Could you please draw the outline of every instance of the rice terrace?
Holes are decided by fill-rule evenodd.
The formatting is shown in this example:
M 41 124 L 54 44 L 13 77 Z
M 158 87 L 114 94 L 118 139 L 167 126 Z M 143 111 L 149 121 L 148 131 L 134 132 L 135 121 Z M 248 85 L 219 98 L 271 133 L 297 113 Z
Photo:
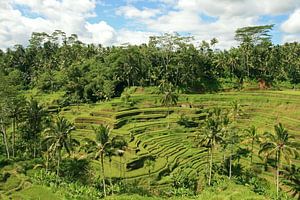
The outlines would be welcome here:
M 262 199 L 279 200 L 300 199 L 300 73 L 299 14 L 300 4 L 295 0 L 286 3 L 266 0 L 240 1 L 208 0 L 107 1 L 79 0 L 75 2 L 52 0 L 23 2 L 8 0 L 0 3 L 0 31 L 0 54 L 0 199 L 26 200 L 101 199 L 116 200 L 205 199 L 219 200 Z

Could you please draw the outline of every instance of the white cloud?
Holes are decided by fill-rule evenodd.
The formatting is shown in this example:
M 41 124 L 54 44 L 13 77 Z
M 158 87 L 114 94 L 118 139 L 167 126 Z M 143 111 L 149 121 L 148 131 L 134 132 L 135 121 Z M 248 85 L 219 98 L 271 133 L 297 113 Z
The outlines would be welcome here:
M 23 44 L 27 42 L 28 37 L 31 33 L 24 24 L 21 12 L 12 8 L 12 6 L 8 0 L 2 0 L 4 1 L 0 1 L 0 40 L 1 48 L 6 48 L 19 43 Z
M 284 2 L 281 0 L 179 0 L 177 6 L 178 8 L 188 10 L 196 10 L 212 16 L 218 16 L 227 17 L 238 16 L 240 17 L 245 16 L 250 17 L 248 16 L 265 15 L 273 15 L 282 14 L 290 11 L 294 9 L 295 7 L 300 5 L 300 2 L 297 0 L 285 0 Z
M 25 1 L 21 0 L 13 0 L 14 4 L 28 7 L 32 13 L 35 13 L 42 16 L 48 23 L 48 24 L 52 30 L 59 29 L 64 31 L 69 34 L 76 33 L 80 34 L 84 30 L 84 26 L 86 19 L 94 15 L 92 11 L 96 6 L 96 2 L 93 0 L 82 0 L 78 1 L 66 0 L 29 0 Z M 21 18 L 27 18 L 29 17 L 23 16 Z M 39 29 L 44 30 L 42 27 Z
M 135 45 L 138 45 L 144 43 L 148 43 L 149 37 L 152 36 L 157 35 L 157 33 L 153 32 L 138 31 L 134 31 L 123 29 L 119 31 L 118 32 L 116 40 L 115 45 L 118 45 L 128 43 Z
M 45 32 L 50 33 L 57 29 L 62 30 L 68 34 L 74 33 L 78 35 L 80 40 L 89 43 L 101 43 L 105 45 L 128 43 L 139 44 L 147 41 L 149 36 L 166 32 L 184 32 L 196 36 L 197 40 L 208 40 L 214 37 L 218 38 L 220 42 L 217 47 L 225 48 L 235 45 L 234 34 L 235 30 L 240 27 L 260 24 L 259 17 L 266 16 L 289 15 L 289 17 L 281 26 L 281 30 L 286 33 L 282 38 L 283 41 L 291 41 L 296 40 L 300 33 L 300 0 L 253 0 L 148 0 L 126 0 L 124 4 L 115 10 L 111 17 L 119 18 L 123 17 L 127 20 L 124 27 L 116 30 L 110 22 L 99 19 L 92 23 L 89 19 L 96 16 L 96 8 L 97 4 L 102 6 L 107 4 L 114 5 L 109 1 L 99 0 L 5 0 L 0 0 L 0 48 L 12 47 L 15 44 L 26 44 L 32 32 Z M 134 6 L 144 2 L 150 2 L 157 7 L 146 8 L 147 4 L 143 8 Z M 208 20 L 204 17 L 213 17 L 212 20 Z M 139 31 L 135 30 L 138 26 Z
M 147 19 L 153 17 L 154 17 L 160 13 L 160 10 L 158 9 L 150 9 L 146 8 L 142 9 L 139 9 L 133 6 L 123 6 L 119 8 L 118 8 L 116 12 L 117 15 L 122 15 L 126 17 L 127 18 L 145 19 Z
M 288 33 L 292 33 L 292 34 L 296 33 L 300 33 L 300 9 L 296 9 L 282 25 L 281 28 L 284 32 Z
M 190 12 L 185 10 L 182 10 L 178 11 L 171 11 L 164 15 L 154 20 L 150 20 L 145 23 L 147 24 L 149 29 L 158 31 L 163 32 L 168 32 L 172 31 L 181 32 L 192 32 L 198 29 L 201 24 L 203 23 L 196 12 Z
M 100 22 L 95 24 L 91 24 L 87 22 L 85 27 L 87 30 L 89 34 L 81 39 L 83 39 L 83 42 L 90 43 L 98 43 L 105 45 L 109 45 L 113 43 L 115 41 L 116 33 L 114 29 L 114 28 L 109 25 L 104 21 L 102 21 Z
M 284 43 L 289 42 L 296 42 L 294 41 L 300 42 L 300 34 L 286 34 L 288 35 L 284 35 L 282 39 L 283 44 Z
M 133 15 L 130 17 L 146 25 L 148 31 L 163 33 L 164 32 L 182 32 L 191 33 L 191 35 L 197 36 L 197 40 L 209 40 L 215 37 L 221 41 L 218 45 L 219 48 L 227 48 L 237 43 L 234 40 L 234 33 L 236 29 L 243 26 L 254 25 L 257 20 L 257 16 L 240 16 L 237 14 L 226 14 L 227 11 L 231 10 L 232 6 L 237 8 L 242 5 L 242 1 L 239 1 L 235 4 L 227 5 L 226 8 L 225 2 L 229 0 L 223 0 L 220 5 L 212 1 L 218 1 L 216 0 L 209 1 L 199 0 L 188 0 L 190 1 L 179 0 L 175 6 L 174 9 L 154 18 L 144 18 L 142 21 L 138 15 Z M 201 18 L 201 14 L 205 13 L 216 18 L 217 21 L 207 22 Z M 205 10 L 205 8 L 210 9 L 212 10 Z M 124 11 L 123 13 L 118 13 L 125 15 Z
M 11 47 L 16 44 L 21 44 L 26 45 L 32 32 L 42 32 L 51 33 L 55 30 L 59 29 L 69 34 L 78 34 L 79 38 L 90 43 L 101 43 L 107 45 L 113 44 L 115 37 L 115 30 L 109 25 L 106 22 L 102 21 L 94 23 L 89 23 L 87 19 L 95 15 L 94 11 L 96 4 L 96 0 L 82 0 L 78 1 L 68 0 L 29 0 L 25 1 L 21 0 L 0 0 L 0 48 L 4 49 L 8 47 Z M 30 15 L 25 15 L 15 8 L 16 5 L 27 8 Z
M 167 1 L 172 7 L 172 9 L 157 16 L 155 15 L 151 18 L 144 18 L 141 20 L 141 14 L 131 14 L 130 18 L 144 24 L 147 28 L 147 30 L 157 32 L 186 32 L 196 36 L 200 40 L 207 40 L 215 37 L 219 39 L 218 47 L 227 48 L 233 45 L 237 45 L 234 39 L 235 29 L 246 26 L 259 25 L 259 16 L 272 15 L 276 15 L 287 14 L 291 12 L 296 8 L 300 6 L 300 0 L 287 0 L 283 2 L 280 0 L 153 0 L 157 2 L 162 2 Z M 209 21 L 202 17 L 204 15 L 209 17 L 213 17 L 213 20 Z M 141 12 L 142 11 L 130 5 L 130 10 L 132 10 Z M 128 17 L 128 12 L 119 12 L 118 14 Z M 293 28 L 296 24 L 299 26 L 298 20 L 293 20 Z
M 78 16 L 85 17 L 85 18 L 93 15 L 94 14 L 90 11 L 95 8 L 96 4 L 97 3 L 93 0 L 82 0 L 78 1 L 70 0 L 61 0 L 63 1 L 57 0 L 25 0 L 27 1 L 21 0 L 11 0 L 16 4 L 22 5 L 24 6 L 28 6 L 31 10 L 32 12 L 40 14 L 45 17 L 49 19 L 53 19 L 60 20 L 66 16 L 72 14 L 72 16 Z

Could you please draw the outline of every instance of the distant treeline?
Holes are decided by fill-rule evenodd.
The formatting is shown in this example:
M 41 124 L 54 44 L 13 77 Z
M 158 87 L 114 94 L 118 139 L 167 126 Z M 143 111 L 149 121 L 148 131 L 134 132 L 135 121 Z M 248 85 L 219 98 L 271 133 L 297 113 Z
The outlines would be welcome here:
M 257 81 L 269 86 L 277 82 L 284 82 L 292 84 L 300 84 L 300 44 L 296 42 L 279 45 L 272 44 L 269 32 L 274 25 L 265 26 L 245 27 L 237 30 L 235 37 L 240 46 L 226 50 L 214 49 L 217 39 L 213 39 L 209 42 L 204 41 L 198 46 L 194 45 L 193 37 L 183 37 L 176 34 L 168 34 L 150 37 L 148 44 L 105 47 L 101 45 L 85 44 L 78 40 L 76 35 L 67 36 L 64 32 L 57 30 L 50 35 L 45 33 L 33 33 L 28 46 L 17 45 L 5 51 L 0 51 L 0 75 L 11 84 L 23 89 L 37 88 L 45 92 L 65 90 L 71 102 L 94 102 L 99 100 L 108 99 L 121 93 L 126 86 L 158 86 L 162 84 L 169 83 L 186 92 L 199 92 L 216 91 L 222 89 L 225 79 L 235 83 L 236 88 L 242 88 L 245 81 Z

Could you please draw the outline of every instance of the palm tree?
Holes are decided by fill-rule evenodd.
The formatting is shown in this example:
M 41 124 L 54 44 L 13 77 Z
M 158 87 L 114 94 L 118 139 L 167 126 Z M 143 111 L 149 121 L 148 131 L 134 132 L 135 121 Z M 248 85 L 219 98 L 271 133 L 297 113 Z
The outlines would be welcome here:
M 257 129 L 253 124 L 251 127 L 245 130 L 247 134 L 246 136 L 251 142 L 251 165 L 253 162 L 253 156 L 254 144 L 258 142 L 259 142 L 260 136 L 258 132 L 257 133 Z
M 10 153 L 8 137 L 7 132 L 8 120 L 10 117 L 9 113 L 10 107 L 10 103 L 17 95 L 17 88 L 11 85 L 9 80 L 4 74 L 0 72 L 0 129 L 1 127 L 0 132 L 2 136 L 4 145 L 5 146 L 6 154 L 7 158 L 10 158 Z
M 274 134 L 267 132 L 264 135 L 266 139 L 266 141 L 265 142 L 261 144 L 261 148 L 260 149 L 259 154 L 264 153 L 265 153 L 265 158 L 268 158 L 273 155 L 275 156 L 276 164 L 276 188 L 277 198 L 278 200 L 279 188 L 279 174 L 281 166 L 282 157 L 285 159 L 288 164 L 291 164 L 291 156 L 295 157 L 299 155 L 296 148 L 295 149 L 295 144 L 289 140 L 295 138 L 291 136 L 290 136 L 288 132 L 283 126 L 280 122 L 277 126 L 276 124 L 274 128 L 275 129 L 275 133 Z
M 289 193 L 290 191 L 295 199 L 298 195 L 298 200 L 300 200 L 300 168 L 295 165 L 290 165 L 292 166 L 285 166 L 284 169 L 283 174 L 284 178 L 283 183 L 284 184 L 290 187 Z
M 110 129 L 108 125 L 104 126 L 105 125 L 101 125 L 97 127 L 95 127 L 93 128 L 96 135 L 96 145 L 97 149 L 96 152 L 95 159 L 99 159 L 100 157 L 101 167 L 101 171 L 103 180 L 103 184 L 104 196 L 106 196 L 106 190 L 105 179 L 104 160 L 104 156 L 107 151 L 108 148 L 111 143 L 110 138 Z
M 40 134 L 42 130 L 42 125 L 43 119 L 46 114 L 44 109 L 36 100 L 32 98 L 27 104 L 27 105 L 25 109 L 26 123 L 26 131 L 28 139 L 33 141 L 33 157 L 35 158 L 38 145 L 39 144 Z
M 236 49 L 232 49 L 231 51 L 227 53 L 227 64 L 229 65 L 230 71 L 229 69 L 230 73 L 229 71 L 230 80 L 232 80 L 232 78 L 234 75 L 234 71 L 237 67 L 238 63 L 239 65 L 238 60 L 238 58 L 236 54 L 238 53 Z
M 128 145 L 128 143 L 124 140 L 125 139 L 119 136 L 116 136 L 112 138 L 112 145 L 111 145 L 115 152 L 115 155 L 119 156 L 120 160 L 120 175 L 121 173 L 120 177 L 122 176 L 121 169 L 122 168 L 121 165 L 121 159 L 125 158 L 125 151 Z M 125 160 L 125 169 L 126 167 L 126 158 Z M 125 177 L 125 170 L 124 172 L 124 179 Z
M 209 164 L 209 174 L 208 185 L 211 185 L 212 170 L 213 162 L 213 153 L 216 145 L 224 142 L 223 134 L 224 132 L 224 126 L 228 124 L 229 123 L 228 118 L 228 117 L 223 115 L 220 108 L 213 108 L 215 109 L 211 112 L 210 112 L 205 122 L 205 126 L 201 132 L 197 135 L 198 145 L 204 147 L 208 148 Z
M 5 147 L 6 153 L 6 155 L 8 159 L 10 158 L 10 154 L 8 141 L 7 136 L 6 125 L 4 117 L 4 113 L 3 115 L 2 110 L 0 107 L 0 121 L 1 129 L 0 131 L 3 138 L 3 142 Z
M 110 146 L 106 148 L 105 153 L 104 151 L 105 155 L 103 156 L 107 156 L 109 159 L 110 176 L 110 186 L 111 188 L 110 189 L 113 196 L 113 190 L 112 175 L 112 158 L 116 153 L 114 148 L 110 145 Z M 103 166 L 102 167 L 103 169 Z M 103 173 L 102 174 L 103 176 Z
M 168 108 L 167 113 L 169 119 L 169 108 L 174 105 L 176 105 L 178 100 L 178 96 L 174 89 L 173 85 L 170 83 L 165 85 L 163 85 L 162 89 L 162 93 L 163 95 L 161 99 L 161 103 L 162 105 L 167 107 Z M 168 119 L 168 128 L 170 127 L 170 123 Z
M 96 135 L 96 141 L 86 138 L 83 141 L 83 145 L 81 146 L 81 150 L 88 154 L 96 152 L 95 159 L 99 159 L 100 157 L 101 165 L 101 173 L 103 177 L 103 182 L 104 192 L 106 196 L 105 174 L 104 173 L 104 158 L 106 155 L 109 159 L 110 169 L 112 172 L 112 157 L 116 155 L 121 157 L 124 155 L 125 149 L 127 146 L 127 142 L 122 138 L 118 136 L 117 136 L 110 138 L 110 130 L 108 126 L 105 126 L 101 125 L 98 127 L 93 127 L 93 129 Z M 112 194 L 113 192 L 113 187 L 111 177 L 110 179 L 110 183 L 112 190 Z M 120 167 L 120 174 L 121 172 L 121 165 Z
M 232 129 L 232 131 L 231 129 L 227 138 L 226 137 L 227 143 L 228 144 L 230 148 L 229 163 L 229 179 L 231 179 L 232 173 L 232 156 L 236 148 L 240 142 L 240 137 L 237 132 L 239 131 L 236 129 Z
M 119 149 L 118 151 L 117 149 L 117 154 L 119 158 L 119 172 L 120 174 L 119 175 L 121 179 L 123 175 L 122 174 L 122 163 L 123 165 L 122 160 L 124 157 L 125 151 L 121 149 Z M 124 173 L 124 179 L 125 177 L 125 171 Z
M 112 171 L 112 157 L 115 155 L 122 156 L 120 155 L 124 156 L 125 150 L 128 145 L 126 141 L 122 138 L 117 136 L 111 139 L 111 144 L 107 150 L 105 155 L 109 157 L 110 169 L 111 173 Z M 113 187 L 112 180 L 110 177 L 110 182 L 112 194 L 113 194 Z
M 59 176 L 60 168 L 60 163 L 62 159 L 62 151 L 64 148 L 69 155 L 70 155 L 74 144 L 79 144 L 78 140 L 73 139 L 70 134 L 75 128 L 72 124 L 63 117 L 57 117 L 56 122 L 49 127 L 49 128 L 45 129 L 45 133 L 48 135 L 43 139 L 43 144 L 47 144 L 48 146 L 48 150 L 47 150 L 49 154 L 56 157 L 57 161 L 57 176 Z
M 20 96 L 21 97 L 12 98 L 10 102 L 8 102 L 8 116 L 11 118 L 12 122 L 12 140 L 11 144 L 12 152 L 12 157 L 15 157 L 15 146 L 16 134 L 16 130 L 18 127 L 18 121 L 23 111 L 23 106 L 24 106 L 26 101 L 24 97 Z

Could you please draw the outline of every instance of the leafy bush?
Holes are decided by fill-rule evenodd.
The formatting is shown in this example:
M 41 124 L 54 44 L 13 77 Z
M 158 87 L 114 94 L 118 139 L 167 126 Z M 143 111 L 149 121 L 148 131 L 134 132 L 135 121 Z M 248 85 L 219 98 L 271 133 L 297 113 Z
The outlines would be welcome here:
M 172 179 L 172 183 L 173 189 L 172 187 L 171 193 L 176 196 L 190 196 L 194 195 L 197 187 L 197 181 L 196 177 L 190 177 L 184 170 L 180 170 L 176 173 L 172 174 L 171 179 Z
M 131 97 L 131 93 L 126 90 L 122 93 L 121 98 L 122 102 L 126 105 L 131 106 L 133 106 L 135 103 L 133 99 Z
M 90 180 L 89 173 L 90 171 L 89 160 L 85 159 L 79 159 L 67 158 L 67 159 L 62 160 L 60 172 L 61 170 L 61 175 L 68 181 L 72 182 L 73 181 L 78 181 L 82 183 L 88 183 Z
M 179 119 L 177 123 L 182 126 L 187 127 L 185 128 L 197 127 L 198 125 L 199 124 L 195 122 L 188 117 L 184 114 L 181 114 Z
M 250 186 L 251 190 L 258 194 L 265 195 L 270 188 L 270 186 L 269 182 L 265 179 L 258 177 L 255 173 L 255 172 L 249 169 L 250 170 L 246 170 L 241 174 L 240 175 L 235 177 L 235 179 L 234 179 L 237 184 L 240 184 Z
M 103 197 L 103 193 L 96 189 L 95 187 L 87 185 L 83 185 L 82 183 L 78 182 L 74 182 L 70 183 L 60 177 L 57 177 L 55 173 L 53 172 L 47 172 L 44 170 L 40 170 L 32 179 L 33 182 L 37 184 L 47 186 L 51 188 L 54 192 L 56 192 L 60 193 L 65 196 L 66 199 L 87 199 L 85 200 L 94 199 L 98 199 Z
M 4 156 L 0 156 L 0 168 L 2 168 L 7 165 L 11 164 L 11 161 L 5 157 Z
M 87 199 L 85 200 L 94 199 L 99 199 L 103 197 L 103 193 L 98 190 L 97 190 L 93 187 L 82 185 L 77 182 L 73 182 L 75 183 L 63 184 L 61 186 L 64 194 L 67 199 Z
M 139 181 L 135 180 L 137 181 L 128 182 L 118 181 L 116 185 L 114 186 L 114 190 L 119 194 L 138 194 L 144 196 L 151 196 L 150 191 L 148 190 L 144 187 L 142 187 L 142 185 Z
M 144 88 L 144 93 L 147 94 L 160 94 L 161 92 L 159 88 L 160 87 L 156 87 L 152 86 L 154 87 L 148 87 Z

